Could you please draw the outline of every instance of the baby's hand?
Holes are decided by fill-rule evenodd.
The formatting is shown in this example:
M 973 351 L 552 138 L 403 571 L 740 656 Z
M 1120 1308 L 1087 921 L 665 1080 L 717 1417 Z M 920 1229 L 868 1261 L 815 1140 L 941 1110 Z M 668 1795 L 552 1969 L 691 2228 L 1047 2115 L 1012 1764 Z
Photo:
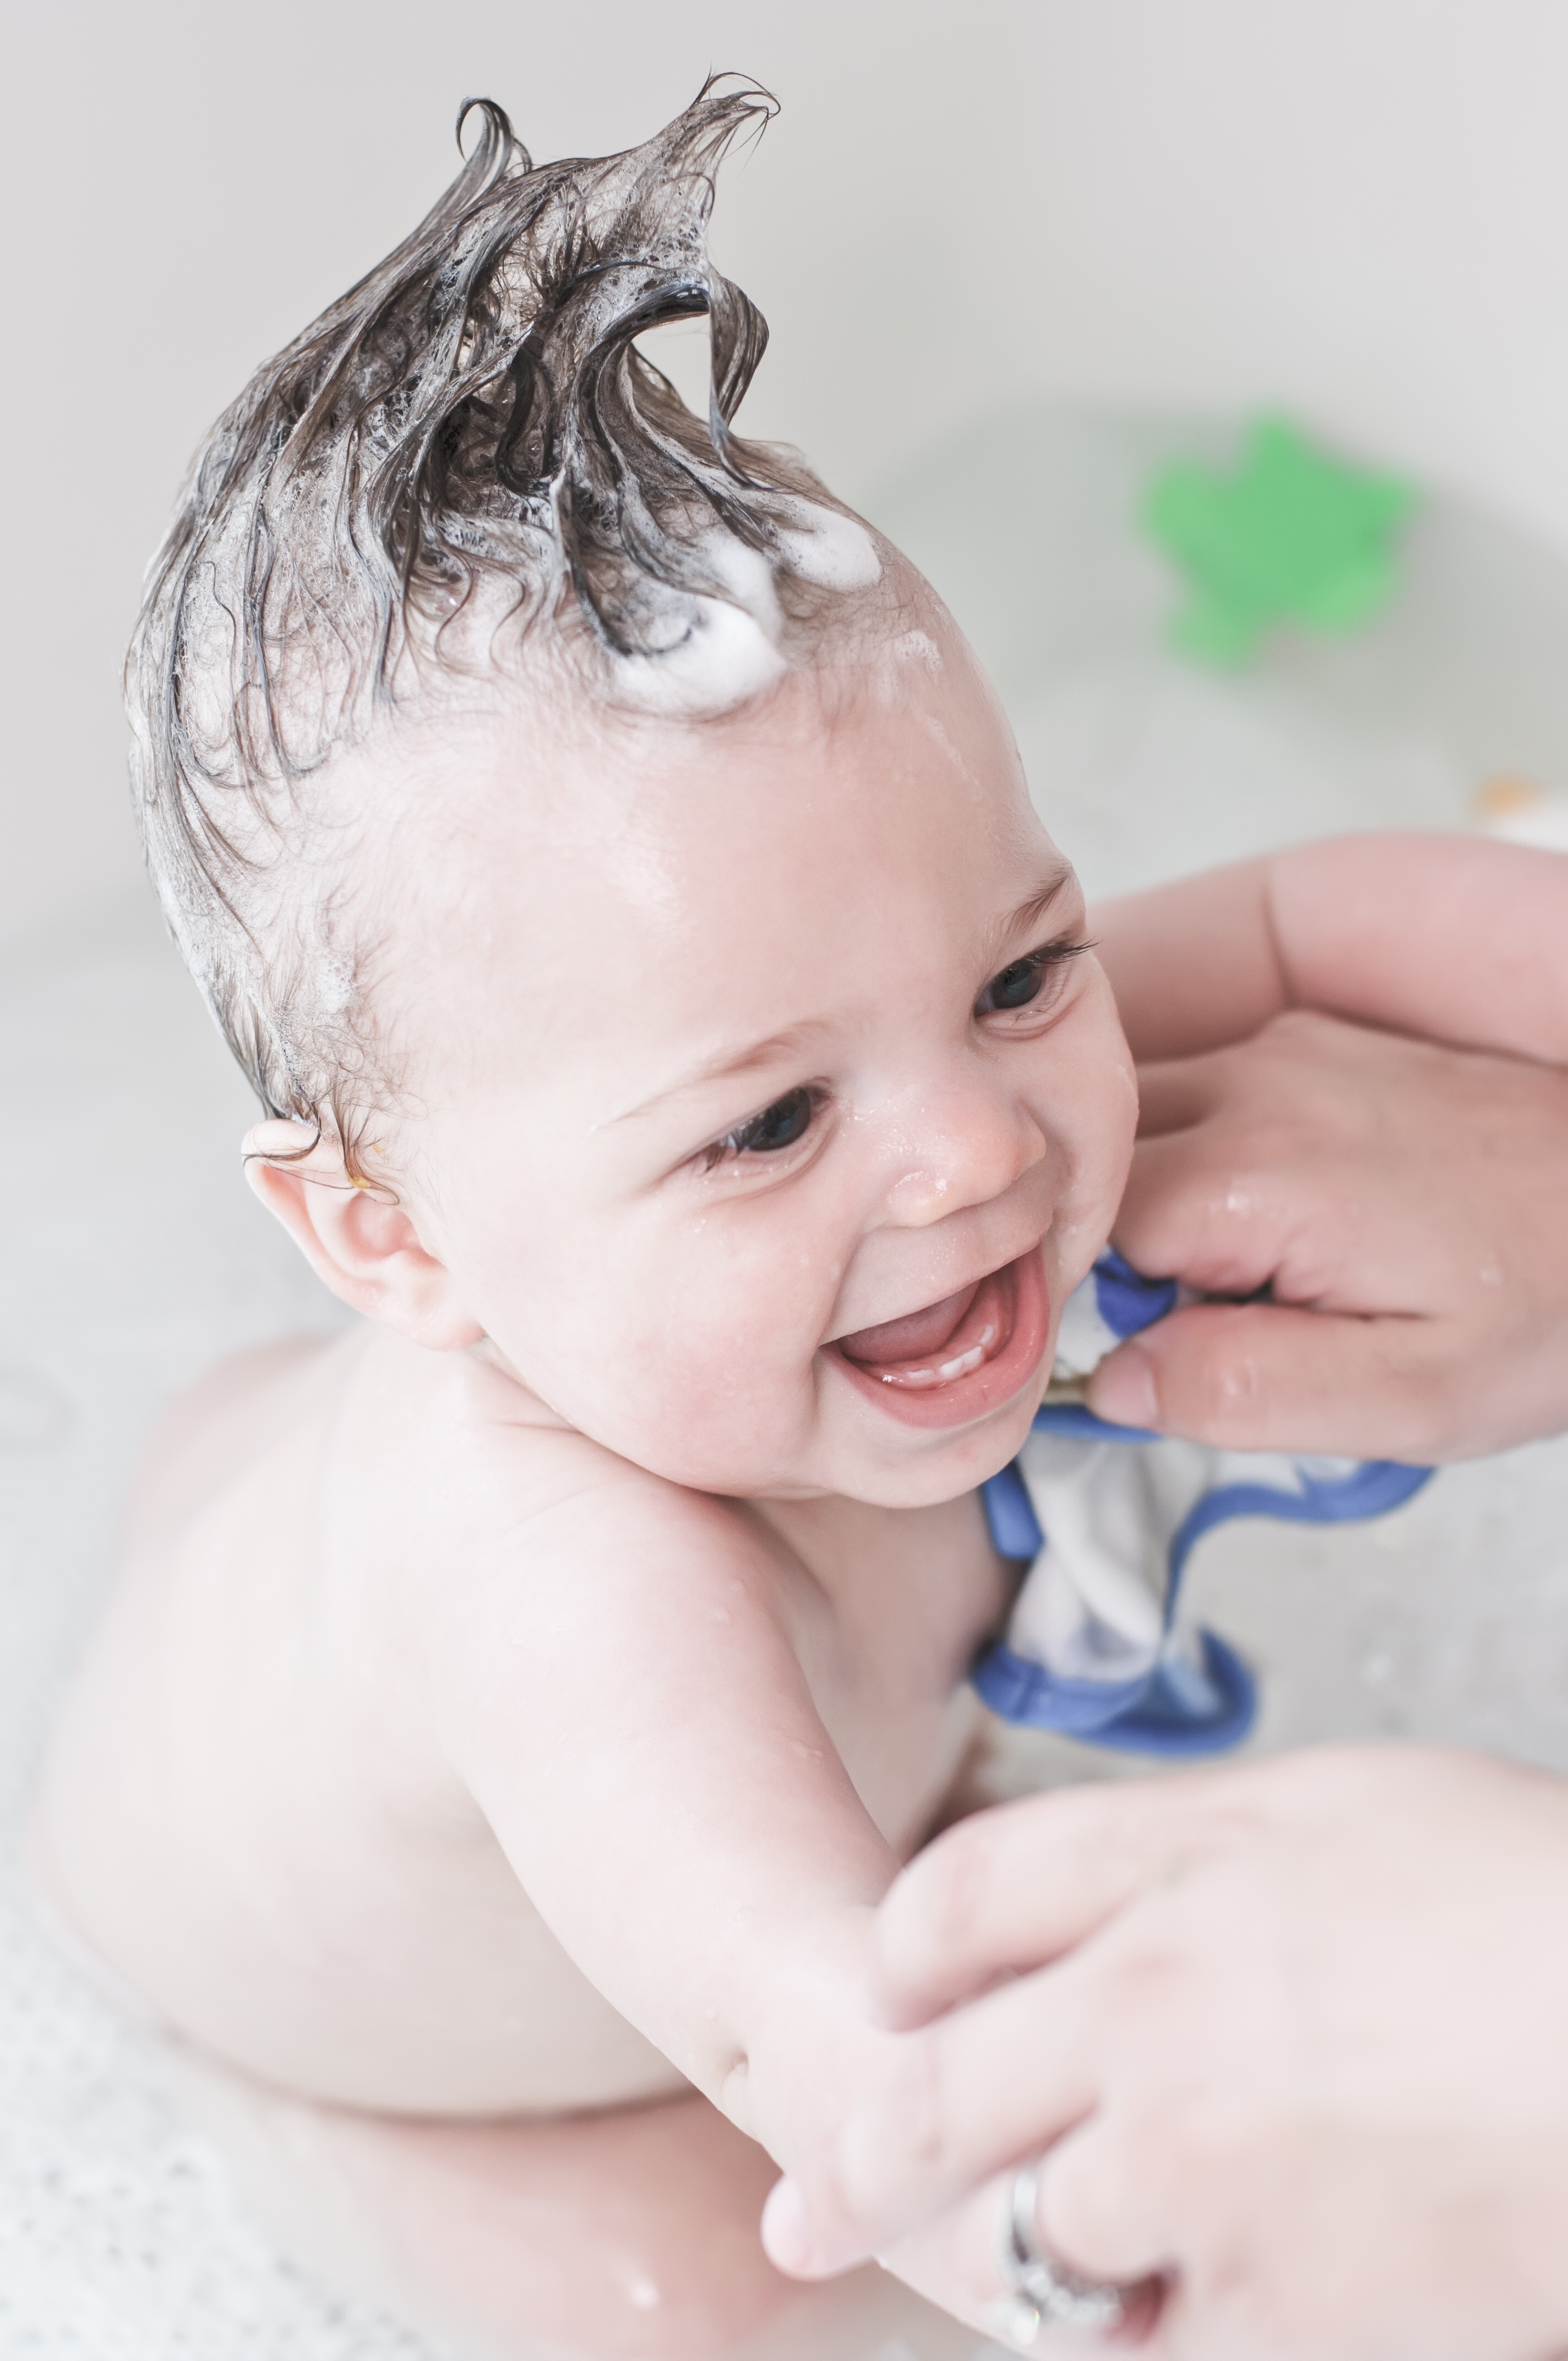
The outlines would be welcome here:
M 799 2191 L 818 2202 L 828 2181 L 838 2196 L 837 2161 L 845 2137 L 856 2142 L 864 2125 L 893 2125 L 905 2179 L 958 2191 L 946 2169 L 949 2128 L 939 2071 L 940 2048 L 927 2031 L 905 2029 L 894 2020 L 909 2013 L 903 1995 L 887 1975 L 884 1937 L 870 1909 L 831 1931 L 813 1971 L 795 1970 L 781 1978 L 774 2037 L 755 2044 L 745 2084 L 731 2084 L 722 2101 L 737 2121 L 768 2144 L 793 2177 L 775 2185 L 763 2216 L 770 2258 L 786 2272 L 813 2278 L 861 2260 L 877 2238 L 875 2200 L 857 2224 L 846 2221 L 841 2204 L 831 2207 L 839 2245 L 813 2240 L 828 2209 L 806 2216 Z M 988 2202 L 999 2224 L 1006 2192 L 999 2184 L 949 2212 L 918 2203 L 900 2219 L 897 2200 L 883 2213 L 880 2263 L 927 2300 L 982 2332 L 997 2333 L 1008 2306 L 998 2237 L 988 2236 L 982 2220 Z M 797 2145 L 763 2136 L 786 2117 L 818 2127 Z M 971 2094 L 955 2094 L 960 2117 Z

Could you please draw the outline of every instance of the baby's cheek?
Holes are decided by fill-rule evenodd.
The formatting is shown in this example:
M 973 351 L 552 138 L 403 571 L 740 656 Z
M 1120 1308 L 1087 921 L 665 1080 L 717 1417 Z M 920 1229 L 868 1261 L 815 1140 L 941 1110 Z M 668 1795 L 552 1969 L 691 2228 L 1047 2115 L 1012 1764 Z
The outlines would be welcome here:
M 1130 1167 L 1137 1121 L 1136 1074 L 1113 1010 L 1087 1010 L 1088 1021 L 1059 1035 L 1047 1124 L 1054 1148 L 1058 1180 L 1056 1225 L 1062 1241 L 1065 1261 L 1082 1262 L 1081 1278 L 1108 1234 L 1121 1199 Z
M 732 1340 L 723 1345 L 716 1340 L 711 1348 L 673 1353 L 663 1359 L 652 1381 L 638 1399 L 607 1405 L 615 1430 L 605 1434 L 626 1455 L 656 1474 L 702 1491 L 741 1495 L 766 1490 L 793 1476 L 812 1433 L 810 1388 L 796 1374 L 738 1355 Z
M 636 1378 L 650 1424 L 696 1447 L 705 1436 L 725 1450 L 788 1421 L 795 1398 L 808 1378 L 815 1337 L 801 1330 L 799 1286 L 792 1290 L 773 1270 L 720 1252 L 716 1255 L 667 1253 L 630 1288 L 630 1316 L 612 1354 L 622 1372 Z
M 1118 1029 L 1115 1061 L 1107 1080 L 1104 1127 L 1107 1168 L 1105 1184 L 1114 1209 L 1124 1189 L 1131 1164 L 1138 1119 L 1138 1093 L 1135 1070 Z

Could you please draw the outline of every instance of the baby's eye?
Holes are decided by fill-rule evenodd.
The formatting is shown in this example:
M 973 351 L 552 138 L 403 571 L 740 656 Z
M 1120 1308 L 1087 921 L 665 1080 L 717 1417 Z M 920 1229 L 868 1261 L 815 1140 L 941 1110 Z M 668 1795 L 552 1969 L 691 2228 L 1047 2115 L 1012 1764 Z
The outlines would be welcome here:
M 817 1095 L 806 1085 L 791 1091 L 705 1150 L 705 1163 L 709 1170 L 730 1155 L 774 1153 L 796 1144 L 806 1133 L 817 1109 Z
M 1036 952 L 1013 962 L 992 980 L 976 1003 L 977 1012 L 985 1014 L 1023 1006 L 1037 997 L 1044 976 L 1044 961 L 1042 953 Z
M 1085 942 L 1058 942 L 1040 947 L 1011 963 L 992 979 L 974 1003 L 977 1016 L 1007 1012 L 1025 1007 L 1037 999 L 1049 976 L 1060 974 L 1070 960 L 1091 947 Z

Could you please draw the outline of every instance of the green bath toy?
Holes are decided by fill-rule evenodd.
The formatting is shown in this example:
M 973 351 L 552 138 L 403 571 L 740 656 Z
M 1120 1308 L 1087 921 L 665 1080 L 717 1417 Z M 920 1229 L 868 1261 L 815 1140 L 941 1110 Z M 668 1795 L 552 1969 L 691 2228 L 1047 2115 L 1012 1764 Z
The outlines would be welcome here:
M 1245 664 L 1269 627 L 1290 621 L 1324 632 L 1348 631 L 1371 620 L 1387 600 L 1397 579 L 1395 535 L 1415 501 L 1410 487 L 1334 459 L 1277 419 L 1255 423 L 1240 466 L 1229 474 L 1188 461 L 1167 466 L 1149 487 L 1143 514 L 1146 531 L 1180 568 L 1191 595 L 1173 624 L 1174 642 L 1188 655 L 1219 666 Z

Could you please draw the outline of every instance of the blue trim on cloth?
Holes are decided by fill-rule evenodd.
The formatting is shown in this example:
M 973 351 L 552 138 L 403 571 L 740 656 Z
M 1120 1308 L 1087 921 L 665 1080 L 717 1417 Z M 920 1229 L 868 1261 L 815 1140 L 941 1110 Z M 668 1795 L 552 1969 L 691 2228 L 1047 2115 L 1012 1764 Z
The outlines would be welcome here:
M 1099 1257 L 1093 1270 L 1096 1307 L 1106 1324 L 1120 1340 L 1132 1335 L 1168 1314 L 1176 1306 L 1179 1292 L 1177 1280 L 1151 1280 L 1135 1271 L 1114 1248 L 1109 1247 Z
M 1247 1737 L 1257 1716 L 1256 1681 L 1234 1650 L 1216 1634 L 1204 1628 L 1196 1634 L 1201 1669 L 1163 1663 L 1133 1682 L 1102 1682 L 1066 1679 L 998 1644 L 981 1653 L 971 1673 L 971 1684 L 990 1709 L 1014 1725 L 1050 1729 L 1089 1743 L 1170 1759 L 1195 1758 L 1230 1750 Z
M 1017 1465 L 1013 1461 L 979 1488 L 993 1548 L 1004 1558 L 1030 1562 L 1038 1554 L 1045 1538 Z
M 996 1643 L 981 1653 L 971 1670 L 972 1684 L 990 1709 L 1014 1724 L 1056 1730 L 1092 1743 L 1178 1760 L 1227 1751 L 1246 1737 L 1257 1714 L 1256 1681 L 1236 1652 L 1210 1630 L 1196 1632 L 1198 1664 L 1163 1656 L 1147 1674 L 1127 1683 L 1064 1678 Z M 1299 1491 L 1247 1481 L 1225 1484 L 1201 1497 L 1170 1540 L 1164 1629 L 1172 1629 L 1183 1578 L 1194 1547 L 1205 1534 L 1239 1517 L 1255 1516 L 1298 1523 L 1335 1523 L 1386 1514 L 1412 1499 L 1431 1477 L 1429 1468 L 1373 1460 L 1341 1477 L 1321 1477 L 1298 1465 Z M 1176 1302 L 1176 1283 L 1146 1281 L 1109 1249 L 1095 1266 L 1096 1301 L 1102 1317 L 1117 1336 L 1132 1334 L 1167 1314 Z M 1017 1464 L 1013 1462 L 980 1488 L 992 1540 L 1000 1555 L 1031 1564 L 1047 1543 Z M 1136 1444 L 1163 1440 L 1152 1432 L 1110 1423 L 1078 1403 L 1042 1406 L 1033 1428 L 1069 1438 Z
M 1367 1519 L 1390 1512 L 1409 1500 L 1430 1481 L 1433 1470 L 1387 1462 L 1366 1462 L 1341 1479 L 1318 1479 L 1303 1469 L 1298 1472 L 1303 1489 L 1298 1496 L 1269 1486 L 1243 1483 L 1223 1486 L 1201 1497 L 1179 1529 L 1171 1543 L 1170 1580 L 1173 1594 L 1181 1579 L 1193 1547 L 1205 1533 L 1240 1516 L 1259 1516 L 1287 1522 L 1330 1523 Z

